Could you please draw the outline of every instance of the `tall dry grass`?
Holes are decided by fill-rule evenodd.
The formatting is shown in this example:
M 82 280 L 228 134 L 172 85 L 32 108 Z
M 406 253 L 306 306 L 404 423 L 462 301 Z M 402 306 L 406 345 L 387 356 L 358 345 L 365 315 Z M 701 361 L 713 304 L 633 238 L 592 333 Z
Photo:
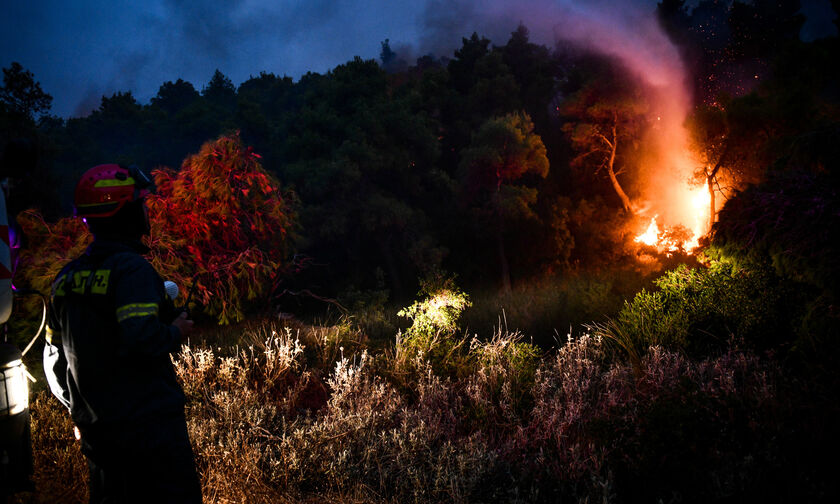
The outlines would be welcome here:
M 358 343 L 358 338 L 325 329 L 265 327 L 246 336 L 239 347 L 186 347 L 173 359 L 188 398 L 187 418 L 207 503 L 336 502 L 453 502 L 611 502 L 673 500 L 714 501 L 761 494 L 762 485 L 779 485 L 771 478 L 784 464 L 775 440 L 780 434 L 779 368 L 764 358 L 734 349 L 717 357 L 698 361 L 658 348 L 649 349 L 641 359 L 639 373 L 613 359 L 600 338 L 584 335 L 543 356 L 525 343 L 521 335 L 500 333 L 487 342 L 476 340 L 464 345 L 463 369 L 457 375 L 441 376 L 428 361 L 416 357 L 411 375 L 397 375 L 394 352 L 370 355 L 361 344 L 329 349 L 339 334 Z M 38 502 L 84 502 L 86 478 L 83 461 L 71 437 L 69 419 L 55 401 L 43 395 L 32 404 Z

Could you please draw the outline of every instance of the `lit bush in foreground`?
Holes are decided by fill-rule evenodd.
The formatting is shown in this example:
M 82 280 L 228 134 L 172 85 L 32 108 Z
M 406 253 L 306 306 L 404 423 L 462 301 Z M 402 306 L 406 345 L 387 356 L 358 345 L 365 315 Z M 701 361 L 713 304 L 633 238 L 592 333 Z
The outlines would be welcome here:
M 185 291 L 195 289 L 195 301 L 202 305 L 205 312 L 217 318 L 220 324 L 242 321 L 247 308 L 258 306 L 270 295 L 287 263 L 286 255 L 295 220 L 289 193 L 282 192 L 279 182 L 261 166 L 261 157 L 243 144 L 238 134 L 222 136 L 203 145 L 198 153 L 186 158 L 178 172 L 164 167 L 153 171 L 157 192 L 146 199 L 152 230 L 146 241 L 150 248 L 149 259 L 161 276 L 176 282 Z
M 468 296 L 455 286 L 453 278 L 430 280 L 424 283 L 420 294 L 425 298 L 399 311 L 397 316 L 409 318 L 413 323 L 405 332 L 397 334 L 395 366 L 399 372 L 411 374 L 417 370 L 417 363 L 428 362 L 437 374 L 454 375 L 462 363 L 459 359 L 461 348 L 466 341 L 455 333 L 459 330 L 457 323 L 464 309 L 471 305 Z

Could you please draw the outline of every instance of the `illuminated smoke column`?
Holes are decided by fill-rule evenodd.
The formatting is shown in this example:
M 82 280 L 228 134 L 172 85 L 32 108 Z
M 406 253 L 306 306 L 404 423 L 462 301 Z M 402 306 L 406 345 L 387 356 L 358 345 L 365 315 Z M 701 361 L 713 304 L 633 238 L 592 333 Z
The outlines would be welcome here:
M 524 0 L 517 2 L 487 2 L 475 0 L 467 3 L 460 2 L 459 15 L 470 14 L 463 24 L 449 23 L 448 27 L 486 34 L 501 44 L 520 21 L 529 29 L 532 41 L 552 47 L 558 40 L 566 40 L 619 59 L 633 75 L 650 89 L 650 118 L 652 127 L 645 141 L 645 154 L 633 185 L 642 192 L 635 195 L 634 202 L 648 217 L 659 215 L 661 224 L 671 225 L 679 223 L 695 231 L 704 231 L 707 210 L 696 202 L 698 193 L 702 193 L 702 187 L 688 187 L 694 166 L 687 147 L 687 136 L 683 124 L 690 106 L 690 98 L 684 67 L 677 49 L 656 22 L 656 1 L 554 0 Z M 440 11 L 436 11 L 434 22 L 440 22 Z M 433 30 L 435 38 L 446 35 Z
M 657 22 L 653 2 L 557 2 L 561 13 L 553 29 L 553 36 L 581 43 L 598 51 L 619 58 L 635 76 L 649 88 L 651 130 L 645 140 L 645 151 L 636 182 L 642 190 L 641 201 L 637 195 L 636 205 L 649 214 L 659 214 L 664 224 L 681 224 L 693 230 L 702 231 L 704 219 L 698 212 L 705 214 L 706 209 L 695 206 L 696 192 L 702 192 L 702 188 L 691 189 L 688 183 L 694 170 L 694 165 L 688 151 L 686 130 L 683 125 L 690 106 L 690 98 L 683 64 L 677 49 L 670 41 Z

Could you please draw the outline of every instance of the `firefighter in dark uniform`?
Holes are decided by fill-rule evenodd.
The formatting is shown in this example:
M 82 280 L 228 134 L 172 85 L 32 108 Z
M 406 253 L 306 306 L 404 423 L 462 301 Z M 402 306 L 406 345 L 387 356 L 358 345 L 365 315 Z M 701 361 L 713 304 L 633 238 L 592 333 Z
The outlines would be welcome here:
M 169 356 L 178 349 L 194 323 L 183 313 L 176 313 L 172 301 L 167 298 L 162 279 L 141 254 L 146 251 L 140 239 L 150 231 L 144 200 L 151 182 L 139 169 L 110 164 L 88 169 L 76 188 L 74 201 L 77 214 L 84 218 L 95 239 L 83 255 L 63 268 L 53 283 L 44 366 L 52 392 L 68 407 L 81 438 L 81 446 L 90 468 L 90 503 L 201 503 L 201 494 L 184 415 L 185 400 Z

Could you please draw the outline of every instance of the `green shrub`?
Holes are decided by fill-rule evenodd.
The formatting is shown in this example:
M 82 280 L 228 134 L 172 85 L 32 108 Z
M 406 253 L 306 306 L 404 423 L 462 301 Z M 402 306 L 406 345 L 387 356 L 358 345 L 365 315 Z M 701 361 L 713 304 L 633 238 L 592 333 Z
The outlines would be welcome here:
M 660 346 L 701 354 L 723 348 L 728 340 L 733 337 L 760 348 L 774 347 L 790 334 L 791 326 L 786 320 L 784 304 L 791 294 L 790 289 L 769 268 L 754 264 L 749 269 L 724 260 L 712 260 L 707 268 L 689 268 L 683 265 L 666 273 L 655 281 L 656 291 L 641 290 L 612 320 L 592 327 L 637 363 L 649 346 Z
M 426 361 L 430 363 L 434 372 L 442 376 L 454 375 L 461 359 L 460 350 L 465 341 L 456 334 L 459 329 L 458 321 L 464 309 L 472 304 L 466 294 L 456 287 L 452 278 L 447 278 L 424 282 L 420 295 L 426 297 L 399 311 L 397 316 L 409 318 L 413 324 L 404 332 L 397 333 L 396 358 L 397 367 L 411 369 L 416 367 L 414 363 L 418 361 Z

